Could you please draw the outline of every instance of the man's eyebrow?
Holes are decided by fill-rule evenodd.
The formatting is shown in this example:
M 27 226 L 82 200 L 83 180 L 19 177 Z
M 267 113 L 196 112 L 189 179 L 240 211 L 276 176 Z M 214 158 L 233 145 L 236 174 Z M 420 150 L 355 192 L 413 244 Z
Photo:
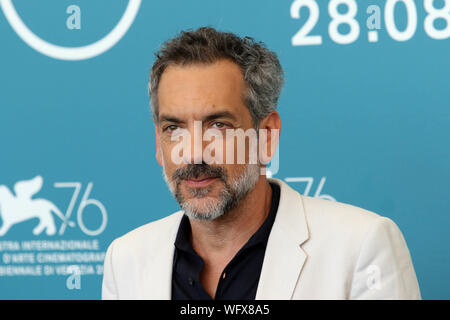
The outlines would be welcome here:
M 203 117 L 202 121 L 209 121 L 220 118 L 228 118 L 234 121 L 237 121 L 237 117 L 230 112 L 228 111 L 218 111 L 220 112 L 215 112 L 211 114 L 207 115 Z M 175 116 L 161 114 L 158 121 L 163 122 L 184 123 L 184 121 L 180 119 Z
M 159 120 L 161 122 L 165 121 L 168 122 L 179 123 L 183 123 L 183 121 L 174 116 L 166 115 L 160 115 Z
M 227 111 L 222 111 L 220 112 L 216 112 L 208 115 L 204 117 L 203 121 L 210 121 L 219 118 L 228 118 L 234 121 L 237 121 L 237 118 L 231 112 Z

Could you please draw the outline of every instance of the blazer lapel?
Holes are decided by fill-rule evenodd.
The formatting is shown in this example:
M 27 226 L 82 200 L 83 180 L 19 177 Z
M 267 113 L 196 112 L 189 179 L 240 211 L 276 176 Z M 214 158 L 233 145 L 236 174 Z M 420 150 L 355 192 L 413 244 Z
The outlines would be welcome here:
M 307 257 L 301 246 L 309 237 L 309 235 L 301 195 L 290 187 L 284 182 L 278 179 L 270 178 L 269 180 L 280 185 L 280 200 L 276 218 L 269 237 L 267 245 L 256 296 L 256 300 L 263 300 L 278 299 L 287 300 L 291 299 L 296 286 L 303 266 Z
M 163 235 L 154 247 L 158 248 L 158 252 L 152 255 L 148 254 L 150 258 L 147 261 L 147 265 L 142 269 L 144 272 L 142 281 L 144 282 L 142 295 L 143 299 L 154 300 L 171 300 L 173 260 L 175 249 L 174 245 L 178 228 L 184 212 L 179 211 L 179 216 L 171 226 L 166 234 L 164 234 L 165 230 L 161 230 Z

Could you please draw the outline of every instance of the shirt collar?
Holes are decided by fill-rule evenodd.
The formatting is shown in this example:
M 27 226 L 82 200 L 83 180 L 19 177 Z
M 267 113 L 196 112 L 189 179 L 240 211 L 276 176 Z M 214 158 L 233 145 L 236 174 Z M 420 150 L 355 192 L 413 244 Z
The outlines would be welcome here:
M 275 219 L 278 208 L 280 196 L 280 187 L 275 183 L 269 182 L 272 189 L 272 195 L 271 204 L 268 216 L 263 223 L 258 229 L 251 237 L 248 241 L 243 248 L 247 248 L 255 245 L 261 243 L 266 244 L 268 240 L 270 233 L 272 227 Z M 188 217 L 184 214 L 181 220 L 177 234 L 175 242 L 175 247 L 180 250 L 191 253 L 196 254 L 190 243 L 191 231 L 191 227 L 190 222 Z

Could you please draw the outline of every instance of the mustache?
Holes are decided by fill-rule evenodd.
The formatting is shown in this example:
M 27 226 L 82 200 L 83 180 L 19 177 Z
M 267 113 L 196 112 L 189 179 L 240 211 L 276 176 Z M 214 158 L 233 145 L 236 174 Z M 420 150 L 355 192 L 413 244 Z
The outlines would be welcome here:
M 188 179 L 197 178 L 200 176 L 207 178 L 217 177 L 225 181 L 227 180 L 227 175 L 226 171 L 223 167 L 213 166 L 203 163 L 201 164 L 189 164 L 182 168 L 179 168 L 175 170 L 172 176 L 172 180 L 178 182 L 184 179 Z

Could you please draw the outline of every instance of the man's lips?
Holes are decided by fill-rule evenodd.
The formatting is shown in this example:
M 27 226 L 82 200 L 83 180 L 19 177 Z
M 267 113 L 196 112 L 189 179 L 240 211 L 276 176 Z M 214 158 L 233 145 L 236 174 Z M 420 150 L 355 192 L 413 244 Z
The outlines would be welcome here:
M 197 178 L 193 178 L 187 179 L 184 180 L 188 186 L 193 187 L 204 187 L 214 182 L 217 178 L 218 177 L 209 177 L 207 178 L 201 177 Z

